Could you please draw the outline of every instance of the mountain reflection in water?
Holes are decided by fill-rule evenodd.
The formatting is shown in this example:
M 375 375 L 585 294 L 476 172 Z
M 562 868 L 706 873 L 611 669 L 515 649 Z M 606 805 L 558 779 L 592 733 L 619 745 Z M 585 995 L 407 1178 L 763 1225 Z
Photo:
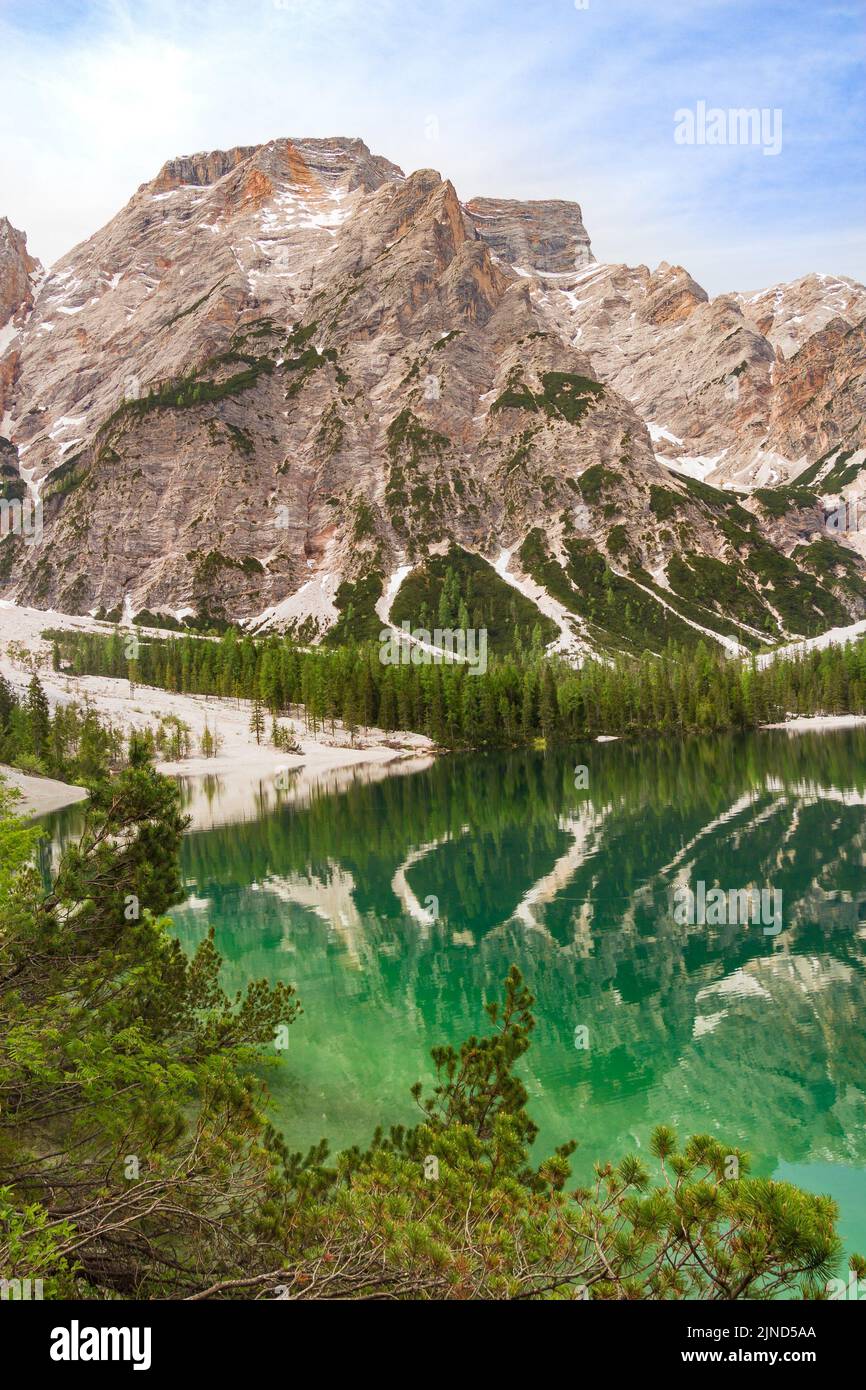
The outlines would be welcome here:
M 645 1147 L 651 1125 L 663 1121 L 685 1132 L 708 1131 L 751 1152 L 758 1172 L 816 1174 L 814 1185 L 840 1200 L 845 1244 L 866 1248 L 866 877 L 865 872 L 866 730 L 796 735 L 768 732 L 742 737 L 588 745 L 550 752 L 455 756 L 371 778 L 360 773 L 278 798 L 266 787 L 234 822 L 187 834 L 181 854 L 188 899 L 172 913 L 181 940 L 191 948 L 213 923 L 231 991 L 254 977 L 292 981 L 304 1007 L 281 1065 L 269 1073 L 277 1118 L 294 1148 L 328 1135 L 333 1147 L 366 1140 L 375 1127 L 412 1119 L 411 1082 L 430 1073 L 429 1048 L 485 1027 L 482 1003 L 496 994 L 511 962 L 519 964 L 537 998 L 537 1027 L 523 1068 L 541 1152 L 569 1137 L 579 1140 L 573 1164 L 577 1179 L 590 1177 L 593 1162 Z M 782 930 L 765 936 L 760 925 L 677 925 L 670 910 L 673 888 L 702 881 L 730 889 L 774 886 L 783 896 Z M 575 790 L 575 764 L 589 767 L 589 789 Z M 72 825 L 75 809 L 53 820 L 59 830 Z

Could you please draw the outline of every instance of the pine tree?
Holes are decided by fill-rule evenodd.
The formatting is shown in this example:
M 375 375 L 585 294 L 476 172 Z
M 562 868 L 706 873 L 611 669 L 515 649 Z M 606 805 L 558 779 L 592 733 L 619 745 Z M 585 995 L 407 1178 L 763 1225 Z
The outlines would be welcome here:
M 253 703 L 252 711 L 250 721 L 250 729 L 255 735 L 257 744 L 261 744 L 261 738 L 265 731 L 265 720 L 262 705 L 257 697 Z
M 432 676 L 430 702 L 429 733 L 436 744 L 444 745 L 447 741 L 447 733 L 445 721 L 445 713 L 442 672 L 441 667 L 432 667 Z
M 5 731 L 8 727 L 12 713 L 17 707 L 18 703 L 11 687 L 4 677 L 0 673 L 0 731 Z
M 218 750 L 218 740 L 216 734 L 211 731 L 206 720 L 200 741 L 200 748 L 202 755 L 207 759 L 214 757 Z
M 278 657 L 275 650 L 269 647 L 262 657 L 260 678 L 261 696 L 271 714 L 276 717 L 281 707 L 281 684 Z
M 353 746 L 361 717 L 359 705 L 359 697 L 355 681 L 350 678 L 345 693 L 342 715 L 344 725 L 349 734 L 351 743 Z
M 395 729 L 396 713 L 396 702 L 394 692 L 393 678 L 389 672 L 384 678 L 381 689 L 379 720 L 380 727 L 387 732 Z
M 50 731 L 50 711 L 46 695 L 38 678 L 35 674 L 29 683 L 27 705 L 31 743 L 37 757 L 41 757 L 47 748 Z
M 524 737 L 528 738 L 533 731 L 535 702 L 534 697 L 534 678 L 531 670 L 526 670 L 524 674 L 521 707 L 521 727 Z
M 539 716 L 543 735 L 546 739 L 552 737 L 556 731 L 558 711 L 556 689 L 549 665 L 545 665 L 543 672 L 539 702 Z

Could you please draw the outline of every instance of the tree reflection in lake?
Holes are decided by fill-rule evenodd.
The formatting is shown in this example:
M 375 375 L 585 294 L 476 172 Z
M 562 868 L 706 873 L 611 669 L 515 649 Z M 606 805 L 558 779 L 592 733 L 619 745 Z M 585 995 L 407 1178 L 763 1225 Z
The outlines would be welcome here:
M 575 1174 L 588 1177 L 593 1162 L 642 1145 L 652 1124 L 664 1120 L 684 1131 L 706 1130 L 750 1150 L 761 1172 L 797 1171 L 803 1184 L 838 1192 L 848 1241 L 866 1247 L 866 881 L 865 877 L 866 731 L 815 734 L 765 733 L 741 737 L 592 745 L 546 752 L 445 757 L 423 770 L 369 780 L 359 775 L 275 804 L 269 793 L 234 822 L 187 835 L 182 866 L 190 898 L 173 913 L 180 938 L 192 945 L 213 922 L 229 988 L 256 976 L 294 981 L 306 1012 L 291 1030 L 288 1054 L 270 1078 L 279 1120 L 295 1148 L 327 1135 L 337 1144 L 363 1141 L 375 1127 L 411 1117 L 410 1084 L 429 1069 L 429 1047 L 483 1027 L 482 1001 L 496 993 L 511 961 L 517 962 L 537 996 L 538 1023 L 525 1071 L 541 1145 L 576 1137 Z M 679 925 L 670 913 L 672 888 L 700 881 L 728 889 L 775 886 L 784 899 L 782 930 L 765 936 L 760 925 Z M 576 790 L 575 764 L 587 765 L 589 786 Z

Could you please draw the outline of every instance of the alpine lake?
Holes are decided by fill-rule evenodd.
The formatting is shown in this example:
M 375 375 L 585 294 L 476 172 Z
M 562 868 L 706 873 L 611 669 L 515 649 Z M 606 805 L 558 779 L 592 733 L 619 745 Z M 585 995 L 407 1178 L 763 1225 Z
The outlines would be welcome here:
M 172 910 L 175 931 L 191 951 L 212 925 L 230 994 L 255 978 L 292 982 L 304 1009 L 265 1068 L 277 1124 L 295 1150 L 327 1137 L 332 1150 L 369 1141 L 376 1126 L 410 1122 L 419 1115 L 409 1087 L 433 1077 L 430 1048 L 488 1028 L 483 1002 L 499 996 L 507 969 L 516 962 L 536 997 L 537 1024 L 521 1070 L 537 1125 L 536 1158 L 570 1137 L 579 1142 L 571 1163 L 576 1182 L 591 1181 L 594 1164 L 645 1151 L 654 1124 L 671 1124 L 681 1137 L 703 1131 L 751 1153 L 753 1171 L 834 1196 L 846 1249 L 866 1253 L 866 727 L 836 731 L 583 744 L 538 751 L 457 755 L 357 769 L 306 785 L 251 783 L 239 792 L 213 777 L 180 784 L 194 822 L 181 844 L 185 899 Z M 769 931 L 757 921 L 683 920 L 672 906 L 678 888 L 772 889 L 780 917 Z M 79 805 L 46 819 L 55 851 L 75 831 L 83 814 Z

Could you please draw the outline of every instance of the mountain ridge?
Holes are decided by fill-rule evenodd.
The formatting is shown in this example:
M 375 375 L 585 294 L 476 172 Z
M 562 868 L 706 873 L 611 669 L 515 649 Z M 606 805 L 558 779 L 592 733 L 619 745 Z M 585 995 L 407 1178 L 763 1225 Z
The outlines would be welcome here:
M 16 535 L 0 541 L 0 585 L 6 598 L 72 611 L 146 611 L 287 624 L 313 637 L 388 621 L 396 574 L 425 573 L 430 555 L 481 556 L 504 591 L 519 588 L 557 628 L 562 651 L 635 650 L 708 635 L 736 650 L 818 632 L 866 613 L 866 586 L 858 536 L 826 538 L 822 476 L 859 495 L 863 447 L 863 344 L 866 291 L 851 280 L 813 277 L 752 295 L 709 296 L 682 266 L 611 266 L 595 260 L 580 205 L 564 200 L 460 199 L 436 170 L 403 171 L 358 140 L 335 137 L 271 142 L 169 159 L 104 227 L 64 256 L 17 306 L 13 335 L 0 356 L 0 433 L 12 440 L 20 481 L 45 506 L 45 545 L 26 547 Z M 21 284 L 21 247 L 6 285 Z M 820 463 L 816 480 L 797 486 Z

